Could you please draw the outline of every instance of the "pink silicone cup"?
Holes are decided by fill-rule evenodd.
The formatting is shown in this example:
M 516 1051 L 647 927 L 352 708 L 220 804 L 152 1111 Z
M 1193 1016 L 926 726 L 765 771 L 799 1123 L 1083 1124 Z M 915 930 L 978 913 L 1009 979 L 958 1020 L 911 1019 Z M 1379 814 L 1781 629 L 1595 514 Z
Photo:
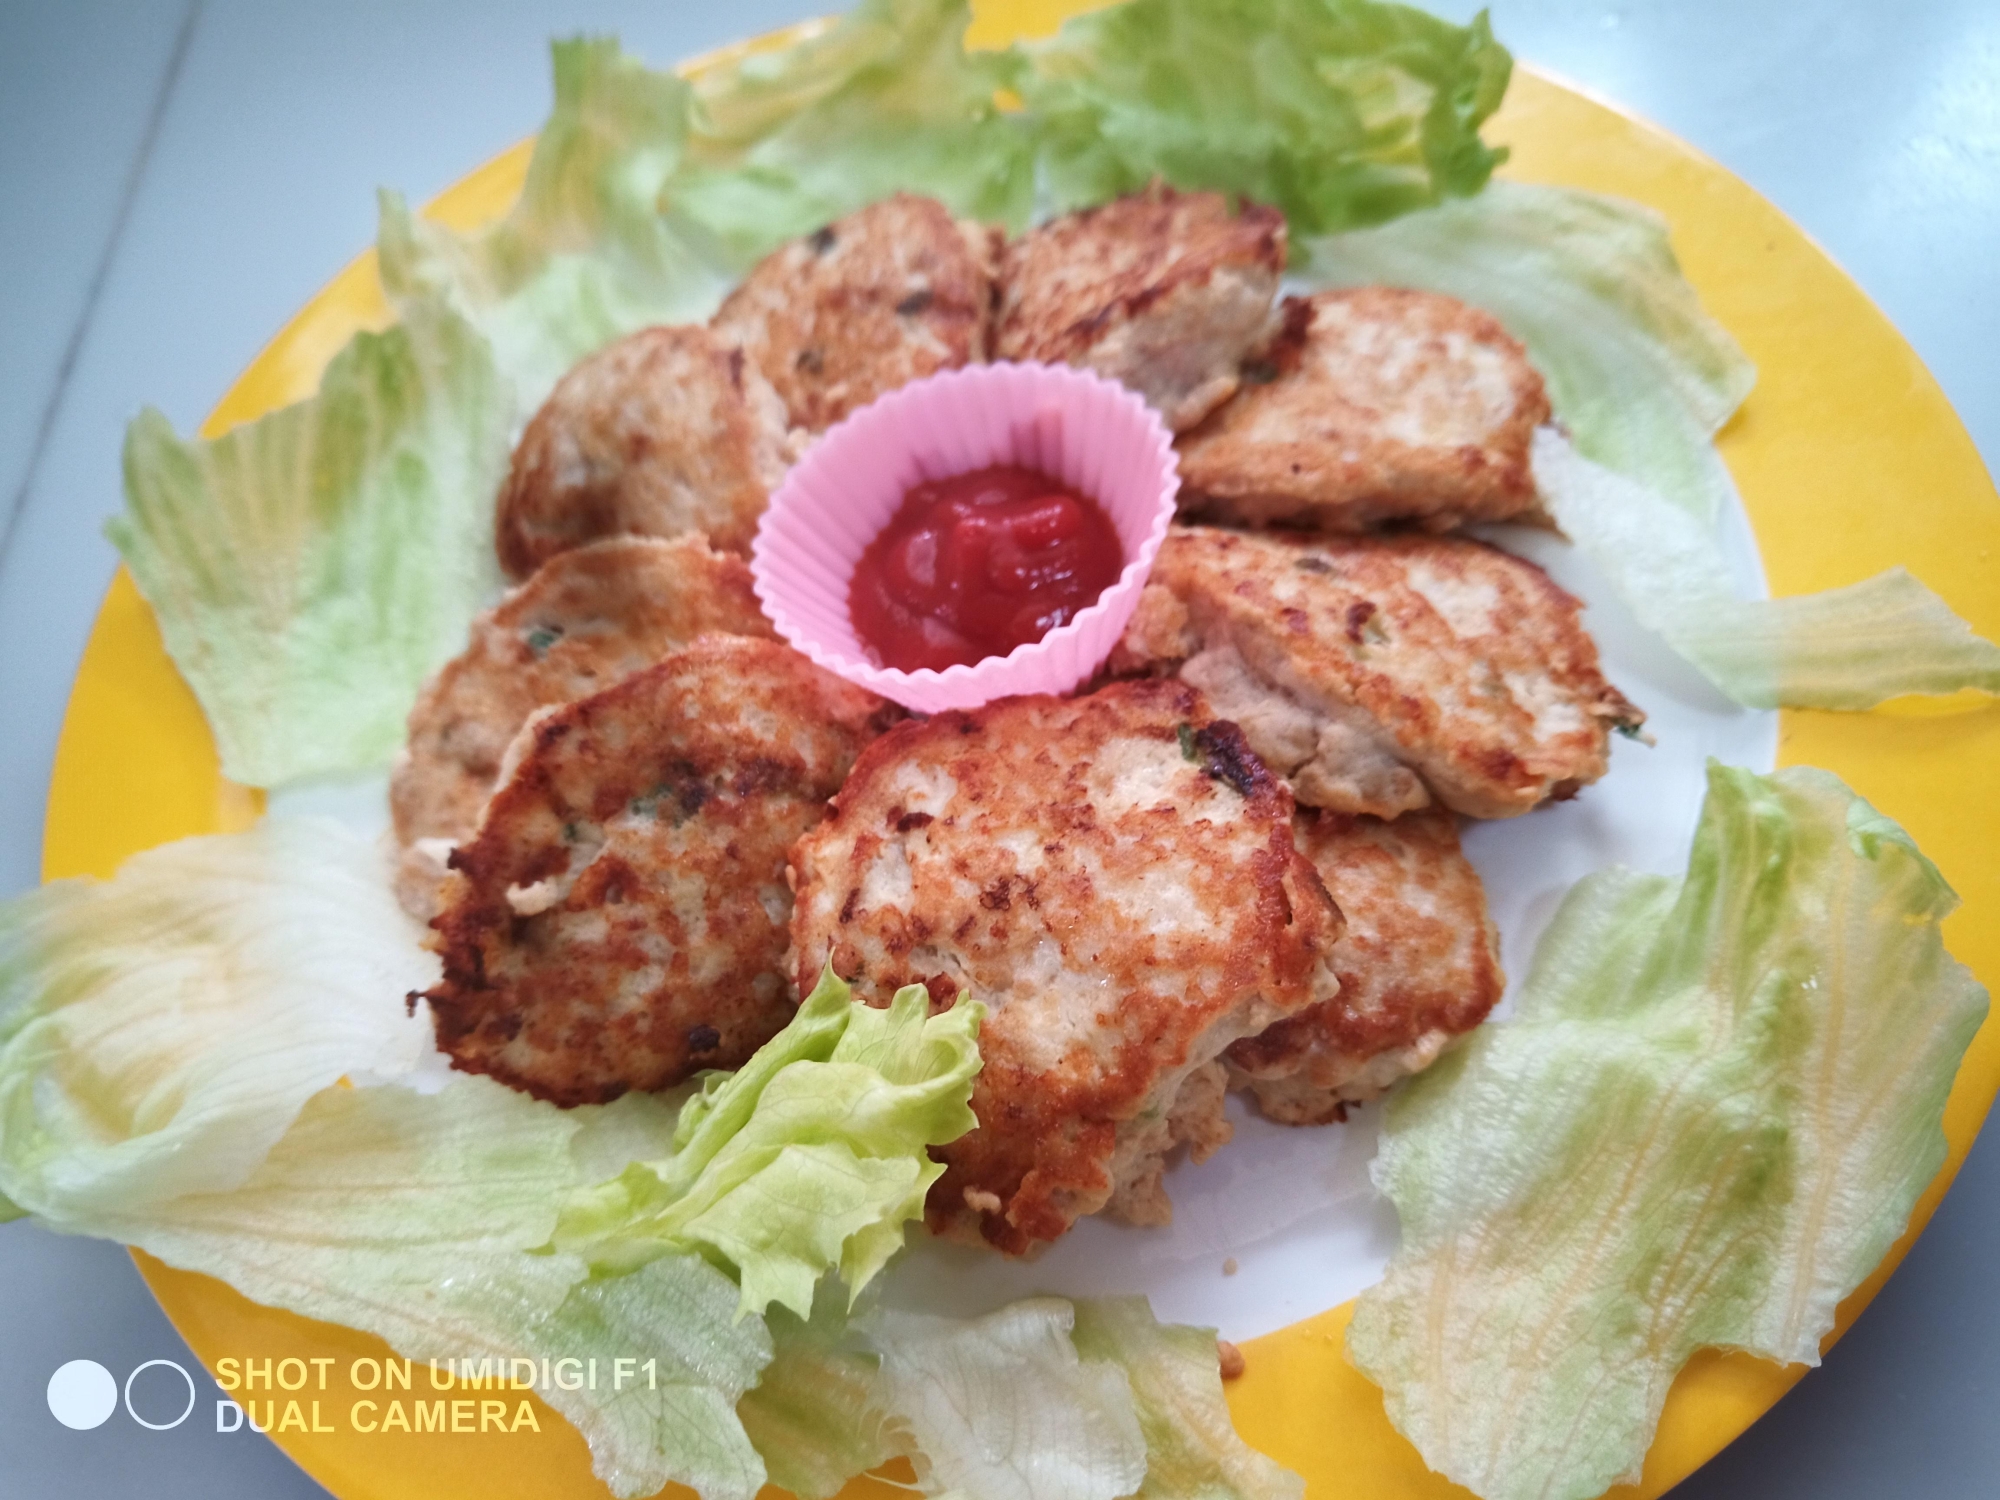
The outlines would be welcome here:
M 1065 693 L 1089 677 L 1109 655 L 1129 621 L 1174 512 L 1179 478 L 1170 436 L 1156 413 L 1130 390 L 1093 373 L 1067 366 L 999 363 L 974 365 L 926 377 L 884 395 L 828 430 L 787 475 L 760 521 L 750 560 L 756 594 L 782 638 L 826 669 L 920 713 L 968 707 L 1019 693 Z M 874 665 L 855 635 L 849 613 L 849 588 L 858 558 L 902 506 L 907 489 L 919 482 L 1002 464 L 1036 469 L 1100 503 L 1119 536 L 1126 560 L 1119 578 L 1095 603 L 1038 641 L 972 664 L 908 672 Z

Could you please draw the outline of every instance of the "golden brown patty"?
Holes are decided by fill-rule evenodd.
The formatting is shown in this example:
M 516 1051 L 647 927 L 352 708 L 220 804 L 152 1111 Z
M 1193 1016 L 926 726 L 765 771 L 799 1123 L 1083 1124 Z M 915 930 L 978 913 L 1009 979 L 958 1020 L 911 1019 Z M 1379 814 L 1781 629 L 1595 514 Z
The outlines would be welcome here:
M 1001 233 L 976 223 L 954 221 L 946 208 L 933 199 L 898 193 L 767 255 L 724 303 L 710 326 L 743 347 L 782 398 L 793 425 L 818 433 L 882 393 L 926 374 L 986 359 Z
M 390 799 L 396 838 L 406 852 L 399 874 L 399 897 L 423 921 L 435 914 L 435 891 L 449 846 L 470 837 L 498 776 L 503 753 L 532 712 L 600 690 L 710 631 L 768 638 L 773 633 L 754 596 L 748 565 L 735 554 L 715 552 L 698 533 L 673 539 L 611 538 L 559 554 L 472 624 L 468 647 L 426 682 L 409 717 L 409 743 L 391 778 Z
M 1141 1221 L 1159 1221 L 1161 1160 L 1178 1138 L 1207 1150 L 1219 1143 L 1220 1077 L 1206 1068 L 1228 1043 L 1334 994 L 1329 958 L 1341 921 L 1310 863 L 1292 847 L 1292 798 L 1184 682 L 1121 683 L 1085 698 L 1022 697 L 898 726 L 864 753 L 826 820 L 795 849 L 794 974 L 809 984 L 827 957 L 876 1004 L 904 983 L 925 982 L 937 999 L 964 991 L 989 1006 L 972 1104 L 979 1128 L 935 1154 L 948 1166 L 928 1200 L 933 1229 L 982 1236 L 1011 1254 L 1055 1238 L 1118 1195 Z
M 1286 256 L 1286 224 L 1276 209 L 1247 204 L 1236 214 L 1220 193 L 1180 193 L 1157 183 L 1144 192 L 1055 219 L 1008 244 L 1004 255 L 995 358 L 1083 365 L 1140 391 L 1175 431 L 1194 425 L 1237 390 L 1242 364 L 1268 341 L 1273 329 L 1273 303 Z
M 1461 850 L 1456 815 L 1436 807 L 1393 820 L 1306 811 L 1297 820 L 1297 844 L 1315 865 L 1347 921 L 1333 954 L 1341 988 L 1337 996 L 1278 1022 L 1262 1034 L 1233 1043 L 1225 1055 L 1233 1081 L 1250 1089 L 1264 1115 L 1287 1124 L 1317 1124 L 1343 1118 L 1345 1104 L 1372 1098 L 1401 1078 L 1429 1066 L 1450 1042 L 1477 1026 L 1499 1000 L 1505 985 L 1481 880 Z
M 1531 433 L 1551 416 L 1546 392 L 1524 349 L 1490 316 L 1439 294 L 1369 286 L 1292 300 L 1304 340 L 1266 384 L 1251 384 L 1179 443 L 1184 509 L 1244 524 L 1280 523 L 1349 532 L 1394 519 L 1415 520 L 1431 531 L 1538 511 L 1529 458 Z
M 710 635 L 602 692 L 540 714 L 527 726 L 472 842 L 454 851 L 445 911 L 437 921 L 445 978 L 430 994 L 439 1044 L 462 1071 L 485 1073 L 566 1107 L 669 1086 L 700 1068 L 737 1066 L 794 1012 L 784 962 L 792 903 L 785 876 L 786 851 L 813 824 L 886 711 L 881 700 L 826 673 L 781 643 Z
M 511 577 L 523 578 L 556 553 L 614 534 L 668 537 L 699 530 L 726 550 L 747 551 L 759 517 L 792 457 L 782 402 L 740 348 L 704 327 L 652 327 L 622 338 L 579 363 L 561 379 L 521 436 L 497 502 L 496 541 L 500 563 Z
M 1606 771 L 1611 729 L 1637 727 L 1645 717 L 1604 680 L 1577 602 L 1535 565 L 1483 543 L 1443 536 L 1320 537 L 1175 526 L 1161 549 L 1144 598 L 1111 664 L 1117 670 L 1172 668 L 1207 694 L 1217 714 L 1237 722 L 1255 753 L 1290 781 L 1300 803 L 1389 818 L 1436 800 L 1471 817 L 1504 818 L 1571 795 Z

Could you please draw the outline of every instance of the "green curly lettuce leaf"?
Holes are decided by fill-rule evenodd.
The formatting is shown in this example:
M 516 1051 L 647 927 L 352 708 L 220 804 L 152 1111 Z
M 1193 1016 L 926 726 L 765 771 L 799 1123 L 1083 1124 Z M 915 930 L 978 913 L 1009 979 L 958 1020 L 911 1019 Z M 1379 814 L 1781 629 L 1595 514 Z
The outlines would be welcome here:
M 463 645 L 468 623 L 498 585 L 491 545 L 491 502 L 508 453 L 507 387 L 479 333 L 449 313 L 415 309 L 386 333 L 358 335 L 328 366 L 317 395 L 208 440 L 180 440 L 160 413 L 146 410 L 128 428 L 124 453 L 125 509 L 106 528 L 158 619 L 167 648 L 204 707 L 227 777 L 255 787 L 385 765 L 403 741 L 406 714 L 424 677 Z
M 1499 105 L 1511 73 L 1512 57 L 1494 41 L 1484 13 L 1464 28 L 1406 6 L 1363 0 L 1132 0 L 1069 20 L 1054 38 L 1022 47 L 1027 64 L 1016 86 L 1041 135 L 1041 172 L 1052 208 L 1091 204 L 1140 188 L 1157 175 L 1176 185 L 1238 193 L 1282 209 L 1295 235 L 1324 234 L 1370 224 L 1481 189 L 1505 153 L 1482 143 L 1478 128 Z
M 922 1214 L 925 1193 L 944 1169 L 925 1150 L 957 1138 L 976 1124 L 968 1103 L 979 1060 L 975 1039 L 984 1007 L 967 1000 L 934 1017 L 922 986 L 900 989 L 885 1010 L 859 1005 L 829 967 L 788 1026 L 734 1074 L 713 1074 L 682 1110 L 670 1158 L 634 1162 L 618 1176 L 567 1203 L 555 1243 L 606 1270 L 624 1269 L 672 1251 L 694 1251 L 736 1274 L 743 1312 L 761 1312 L 774 1301 L 806 1318 L 821 1274 L 837 1267 L 852 1297 L 860 1292 L 901 1245 L 905 1224 Z
M 1673 1376 L 1698 1348 L 1718 1346 L 1814 1365 L 1839 1303 L 1881 1261 L 1946 1157 L 1940 1117 L 1960 1059 L 1987 1011 L 1987 993 L 1944 950 L 1937 927 L 1957 898 L 1904 832 L 1824 771 L 1792 768 L 1767 777 L 1714 764 L 1687 871 L 1679 880 L 1612 869 L 1579 882 L 1541 942 L 1514 1018 L 1482 1029 L 1391 1101 L 1375 1175 L 1401 1215 L 1403 1239 L 1383 1282 L 1360 1299 L 1348 1338 L 1353 1361 L 1384 1389 L 1390 1417 L 1434 1468 L 1490 1500 L 1581 1500 L 1637 1473 Z

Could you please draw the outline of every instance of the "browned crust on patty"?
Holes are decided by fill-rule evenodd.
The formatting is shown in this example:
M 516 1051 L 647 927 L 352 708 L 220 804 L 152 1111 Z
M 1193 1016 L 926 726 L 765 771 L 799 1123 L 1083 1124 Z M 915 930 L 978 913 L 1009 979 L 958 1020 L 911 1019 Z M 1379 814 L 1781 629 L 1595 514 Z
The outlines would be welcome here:
M 937 1231 L 976 1235 L 1012 1254 L 1054 1239 L 1124 1186 L 1146 1205 L 1158 1158 L 1175 1143 L 1173 1111 L 1184 1082 L 1229 1043 L 1334 992 L 1328 958 L 1341 921 L 1311 865 L 1292 845 L 1290 795 L 1187 684 L 1161 680 L 1118 684 L 1085 698 L 1022 697 L 898 726 L 863 753 L 827 820 L 795 849 L 794 974 L 809 984 L 829 955 L 863 998 L 883 1004 L 900 984 L 926 983 L 938 999 L 964 991 L 989 1006 L 972 1104 L 981 1126 L 936 1154 L 948 1169 L 931 1193 L 929 1219 Z M 1188 1101 L 1178 1133 L 1205 1151 L 1216 1143 L 1214 1124 Z
M 1314 864 L 1346 918 L 1347 927 L 1333 953 L 1341 988 L 1337 996 L 1277 1022 L 1264 1033 L 1234 1042 L 1225 1055 L 1234 1082 L 1250 1090 L 1265 1116 L 1292 1124 L 1325 1123 L 1343 1116 L 1345 1104 L 1373 1097 L 1398 1079 L 1428 1066 L 1450 1043 L 1482 1022 L 1505 990 L 1497 943 L 1479 876 L 1461 850 L 1457 816 L 1435 807 L 1389 820 L 1304 810 L 1297 818 L 1297 843 Z
M 673 539 L 611 538 L 558 554 L 472 624 L 467 648 L 426 682 L 409 717 L 409 742 L 390 779 L 390 803 L 396 839 L 406 849 L 420 840 L 459 842 L 472 834 L 499 772 L 503 753 L 535 710 L 582 697 L 610 685 L 706 633 L 773 636 L 756 599 L 748 566 L 737 554 L 716 552 L 699 533 Z M 428 881 L 412 868 L 403 900 L 426 920 L 433 914 Z M 442 853 L 417 865 L 442 873 Z
M 1286 224 L 1277 209 L 1246 203 L 1236 212 L 1220 193 L 1181 193 L 1157 183 L 1142 192 L 1057 218 L 1009 243 L 1002 260 L 1000 313 L 994 340 L 995 358 L 1086 365 L 1141 392 L 1176 431 L 1194 424 L 1237 390 L 1242 363 L 1264 347 L 1273 333 L 1272 305 L 1286 256 Z
M 741 345 L 777 391 L 794 426 L 818 433 L 883 393 L 917 378 L 987 358 L 1002 233 L 977 223 L 956 221 L 935 199 L 899 193 L 860 210 L 766 256 L 723 304 L 710 326 Z
M 1551 416 L 1544 384 L 1522 346 L 1491 316 L 1443 294 L 1366 286 L 1287 301 L 1286 308 L 1304 336 L 1264 383 L 1248 383 L 1225 406 L 1179 440 L 1183 509 L 1223 521 L 1355 531 L 1393 520 L 1412 521 L 1431 531 L 1540 513 L 1528 455 L 1532 433 Z
M 709 635 L 600 693 L 537 715 L 524 730 L 473 841 L 454 851 L 445 909 L 435 923 L 445 979 L 429 993 L 439 1045 L 462 1071 L 483 1073 L 566 1107 L 669 1086 L 698 1069 L 737 1067 L 787 1022 L 795 1006 L 784 967 L 792 900 L 784 877 L 787 851 L 823 814 L 825 804 L 887 712 L 881 700 L 824 672 L 782 643 Z
M 700 530 L 722 549 L 747 551 L 760 516 L 792 457 L 783 404 L 741 348 L 702 326 L 650 327 L 616 341 L 571 368 L 528 424 L 516 448 L 496 506 L 496 546 L 502 568 L 521 579 L 557 553 L 603 537 L 628 534 L 668 537 Z
M 1579 603 L 1532 563 L 1468 538 L 1415 534 L 1363 537 L 1238 532 L 1177 524 L 1165 539 L 1148 586 L 1174 596 L 1143 605 L 1115 660 L 1122 668 L 1174 669 L 1208 694 L 1217 712 L 1238 721 L 1257 755 L 1289 779 L 1301 803 L 1389 818 L 1437 800 L 1471 817 L 1504 818 L 1571 795 L 1605 773 L 1612 728 L 1636 728 L 1645 717 L 1603 678 L 1594 642 L 1582 627 Z

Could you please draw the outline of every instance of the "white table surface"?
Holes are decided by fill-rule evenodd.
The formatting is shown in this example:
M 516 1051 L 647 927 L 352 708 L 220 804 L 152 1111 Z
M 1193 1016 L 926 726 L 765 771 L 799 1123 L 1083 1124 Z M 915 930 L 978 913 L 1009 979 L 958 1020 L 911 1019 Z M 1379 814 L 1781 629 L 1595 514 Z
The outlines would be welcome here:
M 371 237 L 377 184 L 424 199 L 538 124 L 548 106 L 547 36 L 612 31 L 657 65 L 820 11 L 810 0 L 740 0 L 727 6 L 609 0 L 314 4 L 306 0 L 9 0 L 0 7 L 0 649 L 0 895 L 36 881 L 47 774 L 71 677 L 115 559 L 99 528 L 116 507 L 122 426 L 146 402 L 190 431 L 269 336 Z M 1517 54 L 1653 119 L 1725 164 L 1787 211 L 1859 281 L 1924 356 L 1992 466 L 2000 442 L 2000 0 L 1496 0 L 1495 31 Z M 1751 1432 L 1677 1492 L 1694 1500 L 1875 1500 L 1888 1496 L 1983 1500 L 2000 1493 L 2000 1144 L 1985 1139 L 1901 1271 L 1827 1362 Z M 73 1495 L 281 1499 L 322 1493 L 261 1437 L 216 1435 L 202 1420 L 153 1434 L 120 1417 L 94 1432 L 68 1432 L 49 1416 L 43 1386 L 59 1363 L 86 1356 L 122 1373 L 153 1357 L 190 1359 L 120 1249 L 15 1224 L 0 1228 L 0 1500 Z

